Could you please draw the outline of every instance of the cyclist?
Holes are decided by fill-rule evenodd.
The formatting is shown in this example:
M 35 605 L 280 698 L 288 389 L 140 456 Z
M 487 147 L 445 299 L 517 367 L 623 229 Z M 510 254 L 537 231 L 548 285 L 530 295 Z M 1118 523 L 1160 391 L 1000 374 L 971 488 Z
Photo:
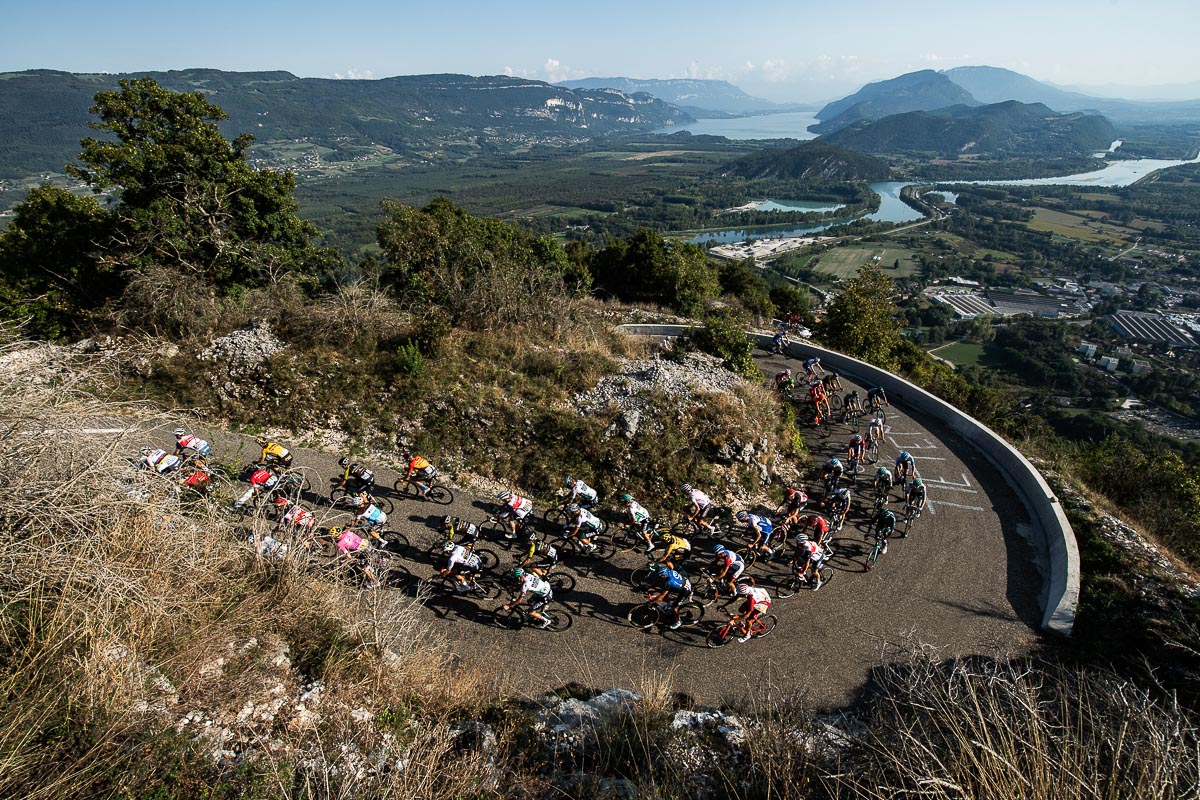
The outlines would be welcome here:
M 684 537 L 666 531 L 656 537 L 658 545 L 664 546 L 664 552 L 659 558 L 655 559 L 655 563 L 667 564 L 672 566 L 676 566 L 691 554 L 691 543 Z
M 709 528 L 706 518 L 713 510 L 711 499 L 707 494 L 685 483 L 680 488 L 681 493 L 688 497 L 692 507 L 687 518 L 689 522 L 693 522 L 700 528 L 705 529 Z
M 523 555 L 517 555 L 520 566 L 533 571 L 544 577 L 557 565 L 558 557 L 558 551 L 553 545 L 539 538 L 534 530 L 530 530 L 527 535 L 528 541 L 528 546 Z
M 594 514 L 575 503 L 570 503 L 565 509 L 569 518 L 568 522 L 564 524 L 562 536 L 565 540 L 577 536 L 579 541 L 584 547 L 586 553 L 596 551 L 596 545 L 591 542 L 591 537 L 599 533 L 602 528 L 602 523 Z
M 302 531 L 311 531 L 316 525 L 316 516 L 311 512 L 285 497 L 276 497 L 273 501 L 274 505 L 281 513 L 276 525 L 276 531 L 287 529 L 293 532 Z
M 345 488 L 349 494 L 359 494 L 365 492 L 370 492 L 373 487 L 374 472 L 360 463 L 352 463 L 348 457 L 341 457 L 338 463 L 343 469 L 342 476 L 333 488 Z
M 874 519 L 874 530 L 876 539 L 882 538 L 881 554 L 886 554 L 888 549 L 888 539 L 895 529 L 896 522 L 896 518 L 893 512 L 885 507 L 880 509 Z
M 877 386 L 868 390 L 867 399 L 869 405 L 872 410 L 877 410 L 885 406 L 891 406 L 887 398 L 885 390 L 881 386 Z
M 906 504 L 904 512 L 906 517 L 913 509 L 919 514 L 923 509 L 927 501 L 926 488 L 921 478 L 914 478 L 910 487 L 907 493 Z
M 879 417 L 874 417 L 868 422 L 867 435 L 868 444 L 876 442 L 883 442 L 885 431 L 885 424 L 883 419 Z
M 290 468 L 294 457 L 288 449 L 277 443 L 269 440 L 264 436 L 258 436 L 255 441 L 261 449 L 259 461 L 264 464 L 281 466 L 285 468 Z
M 777 391 L 790 394 L 794 388 L 795 383 L 790 368 L 786 368 L 774 376 L 774 384 Z
M 473 546 L 481 535 L 477 526 L 459 518 L 446 515 L 443 520 L 443 541 L 448 542 L 461 542 Z
M 655 548 L 651 536 L 652 521 L 647 510 L 635 501 L 631 494 L 626 493 L 621 495 L 621 501 L 625 508 L 625 518 L 626 524 L 635 530 L 645 541 L 646 545 L 645 552 L 649 553 Z
M 848 445 L 847 452 L 848 461 L 852 465 L 860 464 L 864 460 L 866 447 L 865 440 L 861 434 L 855 434 L 851 439 Z
M 844 472 L 844 468 L 839 458 L 834 457 L 825 462 L 822 468 L 822 480 L 826 488 L 826 501 L 843 476 Z
M 497 515 L 497 520 L 505 520 L 510 530 L 504 537 L 510 539 L 516 538 L 518 527 L 529 515 L 534 507 L 532 501 L 505 490 L 497 494 L 497 499 L 505 506 Z
M 782 355 L 786 355 L 786 349 L 789 343 L 785 331 L 778 331 L 773 337 L 770 352 Z
M 732 596 L 736 591 L 736 581 L 746 569 L 745 564 L 742 558 L 734 551 L 727 549 L 723 544 L 716 544 L 712 551 L 716 558 L 716 565 L 720 571 L 714 576 L 715 580 L 723 581 Z
M 820 568 L 829 558 L 828 552 L 821 543 L 810 539 L 803 534 L 796 536 L 796 543 L 798 550 L 795 561 L 796 575 L 806 581 L 812 581 L 810 576 L 815 576 L 816 584 L 813 588 L 814 591 L 819 590 L 822 584 Z
M 842 385 L 839 374 L 834 370 L 831 369 L 822 379 L 828 394 L 842 389 Z
M 885 504 L 891 489 L 894 484 L 891 472 L 884 466 L 877 467 L 874 484 L 875 497 L 877 501 L 882 498 Z
M 823 375 L 823 370 L 821 366 L 820 358 L 814 356 L 804 361 L 804 368 L 807 380 L 810 382 L 820 379 Z
M 174 455 L 181 456 L 185 454 L 185 451 L 189 451 L 196 456 L 204 457 L 210 455 L 212 450 L 211 446 L 207 441 L 200 439 L 194 435 L 188 434 L 185 428 L 181 427 L 177 427 L 172 432 L 176 439 L 176 444 Z
M 437 472 L 436 468 L 423 456 L 412 454 L 408 449 L 401 451 L 401 458 L 408 462 L 405 480 L 414 483 L 423 498 L 427 496 L 431 484 Z
M 338 534 L 337 545 L 339 563 L 346 563 L 352 560 L 357 561 L 360 568 L 368 579 L 370 587 L 375 589 L 379 588 L 380 584 L 372 569 L 367 556 L 370 551 L 370 545 L 352 529 L 347 529 Z
M 264 491 L 269 492 L 278 484 L 279 477 L 274 470 L 268 467 L 256 467 L 251 473 L 248 479 L 250 487 L 243 495 L 232 504 L 231 510 L 239 510 L 248 502 Z
M 567 503 L 575 503 L 584 508 L 590 509 L 598 504 L 599 500 L 597 492 L 586 484 L 583 480 L 577 480 L 571 476 L 567 476 L 564 481 L 565 486 L 569 488 L 570 493 L 566 500 Z
M 760 554 L 771 555 L 772 551 L 770 544 L 774 534 L 774 525 L 768 518 L 742 510 L 737 513 L 736 518 L 739 522 L 746 524 L 749 532 L 753 535 L 753 540 L 749 546 L 755 548 Z
M 515 567 L 511 574 L 514 579 L 519 582 L 519 592 L 517 597 L 502 606 L 506 612 L 514 606 L 528 601 L 530 616 L 541 623 L 539 627 L 546 628 L 551 624 L 551 620 L 540 612 L 553 597 L 552 589 L 548 581 L 533 572 L 526 572 L 522 567 Z
M 364 492 L 354 497 L 353 504 L 357 511 L 354 521 L 355 527 L 363 531 L 371 538 L 377 541 L 381 547 L 386 548 L 387 544 L 382 538 L 379 532 L 386 523 L 388 518 L 386 513 L 377 506 L 370 502 L 369 496 Z
M 746 642 L 751 638 L 751 634 L 753 622 L 764 614 L 769 608 L 771 604 L 771 598 L 768 592 L 763 588 L 746 584 L 743 584 L 737 588 L 738 595 L 745 598 L 745 602 L 732 617 L 731 620 L 743 634 L 737 641 Z
M 844 523 L 850 507 L 852 499 L 851 490 L 847 487 L 843 487 L 836 490 L 831 497 L 830 502 L 830 511 L 833 525 L 840 529 Z
M 819 544 L 823 546 L 827 540 L 831 531 L 830 523 L 822 515 L 812 514 L 803 518 L 801 529 L 794 540 L 794 544 L 798 547 L 802 540 L 801 537 L 812 538 Z M 812 532 L 810 536 L 807 532 Z
M 179 479 L 178 483 L 185 490 L 189 490 L 203 496 L 207 496 L 211 489 L 212 479 L 212 474 L 207 465 L 207 458 L 197 455 L 192 458 L 192 472 Z
M 861 398 L 858 390 L 854 389 L 843 396 L 843 409 L 842 420 L 844 424 L 850 417 L 853 412 L 862 412 Z
M 907 482 L 915 477 L 916 472 L 915 461 L 912 455 L 907 451 L 901 451 L 898 455 L 895 462 L 896 478 L 897 483 L 903 488 L 907 488 Z
M 830 413 L 828 397 L 825 390 L 824 385 L 820 380 L 814 380 L 810 383 L 809 390 L 809 396 L 819 418 L 823 412 L 827 417 Z
M 179 468 L 182 463 L 179 457 L 161 449 L 147 447 L 141 447 L 139 465 L 161 475 L 169 474 Z
M 784 494 L 784 509 L 786 513 L 781 525 L 784 527 L 789 527 L 799 522 L 801 514 L 807 506 L 808 500 L 807 494 L 802 490 L 789 487 Z
M 451 576 L 455 582 L 455 592 L 460 593 L 465 593 L 479 588 L 475 580 L 482 570 L 482 564 L 479 555 L 473 552 L 474 541 L 464 545 L 448 541 L 443 544 L 443 552 L 447 559 L 446 566 L 439 569 L 439 574 Z
M 678 612 L 678 605 L 688 599 L 692 593 L 692 585 L 686 575 L 664 563 L 655 564 L 651 587 L 647 597 L 648 601 L 660 604 L 664 609 L 671 612 L 674 621 L 667 627 L 672 630 L 677 629 L 683 624 Z

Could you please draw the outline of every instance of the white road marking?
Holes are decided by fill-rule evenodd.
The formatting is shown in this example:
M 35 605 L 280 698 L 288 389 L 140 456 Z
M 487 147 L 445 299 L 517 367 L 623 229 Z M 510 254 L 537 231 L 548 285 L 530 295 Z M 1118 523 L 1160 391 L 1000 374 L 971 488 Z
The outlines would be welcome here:
M 958 504 L 943 500 L 938 500 L 941 504 L 955 508 L 966 510 L 981 511 L 981 512 L 986 510 L 981 507 Z
M 75 433 L 91 435 L 98 434 L 105 434 L 124 433 L 133 430 L 132 428 L 80 428 L 76 429 L 45 429 L 38 431 L 22 431 L 20 435 L 49 435 L 61 433 Z

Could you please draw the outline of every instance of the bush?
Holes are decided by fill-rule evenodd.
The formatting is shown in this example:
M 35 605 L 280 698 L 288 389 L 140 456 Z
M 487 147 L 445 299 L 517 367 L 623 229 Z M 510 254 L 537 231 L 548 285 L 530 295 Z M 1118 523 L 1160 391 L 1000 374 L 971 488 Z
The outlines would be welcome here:
M 705 314 L 703 326 L 692 331 L 689 337 L 700 350 L 722 359 L 724 366 L 748 379 L 757 381 L 762 379 L 762 373 L 753 360 L 753 344 L 745 332 L 748 325 L 747 319 L 730 308 L 720 308 Z

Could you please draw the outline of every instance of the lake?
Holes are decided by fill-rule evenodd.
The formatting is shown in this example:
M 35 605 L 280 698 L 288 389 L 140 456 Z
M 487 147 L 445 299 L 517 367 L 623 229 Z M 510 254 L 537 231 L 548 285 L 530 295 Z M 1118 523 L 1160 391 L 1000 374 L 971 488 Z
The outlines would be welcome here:
M 668 135 L 682 131 L 688 131 L 695 135 L 713 135 L 739 140 L 790 138 L 800 140 L 811 140 L 818 135 L 807 131 L 808 126 L 816 124 L 815 111 L 807 111 L 722 119 L 702 119 L 690 125 L 672 126 L 658 129 L 653 133 Z
M 1058 177 L 1006 180 L 970 181 L 954 182 L 975 185 L 1019 186 L 1055 185 L 1115 187 L 1128 186 L 1155 171 L 1190 164 L 1200 163 L 1200 154 L 1196 158 L 1189 160 L 1141 159 L 1113 161 L 1102 169 L 1091 172 Z

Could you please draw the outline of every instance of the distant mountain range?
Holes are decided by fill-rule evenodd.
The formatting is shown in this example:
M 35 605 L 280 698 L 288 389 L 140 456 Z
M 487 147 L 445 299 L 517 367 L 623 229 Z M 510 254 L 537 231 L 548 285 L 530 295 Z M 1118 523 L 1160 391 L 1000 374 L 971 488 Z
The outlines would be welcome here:
M 132 75 L 80 74 L 43 70 L 0 74 L 0 179 L 58 171 L 79 152 L 79 140 L 94 133 L 87 126 L 94 93 L 117 88 L 118 78 L 148 76 L 174 91 L 202 91 L 231 117 L 222 127 L 227 134 L 253 133 L 260 144 L 302 142 L 327 148 L 326 159 L 348 161 L 382 149 L 419 163 L 463 157 L 487 148 L 518 148 L 540 143 L 564 143 L 616 132 L 641 132 L 694 121 L 689 114 L 647 93 L 626 94 L 612 89 L 570 89 L 538 81 L 501 76 L 479 77 L 452 74 L 405 76 L 373 80 L 342 80 L 299 78 L 287 72 L 235 72 L 197 69 Z
M 747 115 L 798 110 L 812 110 L 812 106 L 800 104 L 781 104 L 751 96 L 739 88 L 723 80 L 694 79 L 636 79 L 623 77 L 601 78 L 591 78 L 558 82 L 558 86 L 575 89 L 616 89 L 627 94 L 645 92 L 659 99 L 677 106 L 694 116 L 701 117 L 732 115 Z
M 1086 111 L 1106 116 L 1117 125 L 1200 123 L 1200 100 L 1165 102 L 1136 101 L 1095 97 L 1058 88 L 1010 70 L 985 66 L 955 68 L 942 72 L 924 70 L 869 84 L 847 97 L 828 104 L 816 114 L 820 124 L 812 129 L 821 134 L 831 133 L 861 120 L 881 119 L 890 115 L 918 111 L 931 111 L 955 105 L 973 106 L 1014 100 L 1028 104 L 1042 104 L 1056 112 Z
M 754 180 L 761 179 L 792 180 L 812 182 L 877 181 L 886 180 L 890 174 L 890 167 L 884 162 L 824 141 L 810 141 L 793 148 L 770 148 L 742 158 L 725 167 L 723 172 Z
M 928 158 L 956 158 L 963 155 L 983 155 L 993 158 L 1050 158 L 1075 157 L 1106 149 L 1116 137 L 1116 130 L 1104 116 L 1079 112 L 1059 115 L 1043 104 L 1006 101 L 982 106 L 957 105 L 930 111 L 915 111 L 891 115 L 881 119 L 863 119 L 823 136 L 822 141 L 870 154 L 903 154 Z

